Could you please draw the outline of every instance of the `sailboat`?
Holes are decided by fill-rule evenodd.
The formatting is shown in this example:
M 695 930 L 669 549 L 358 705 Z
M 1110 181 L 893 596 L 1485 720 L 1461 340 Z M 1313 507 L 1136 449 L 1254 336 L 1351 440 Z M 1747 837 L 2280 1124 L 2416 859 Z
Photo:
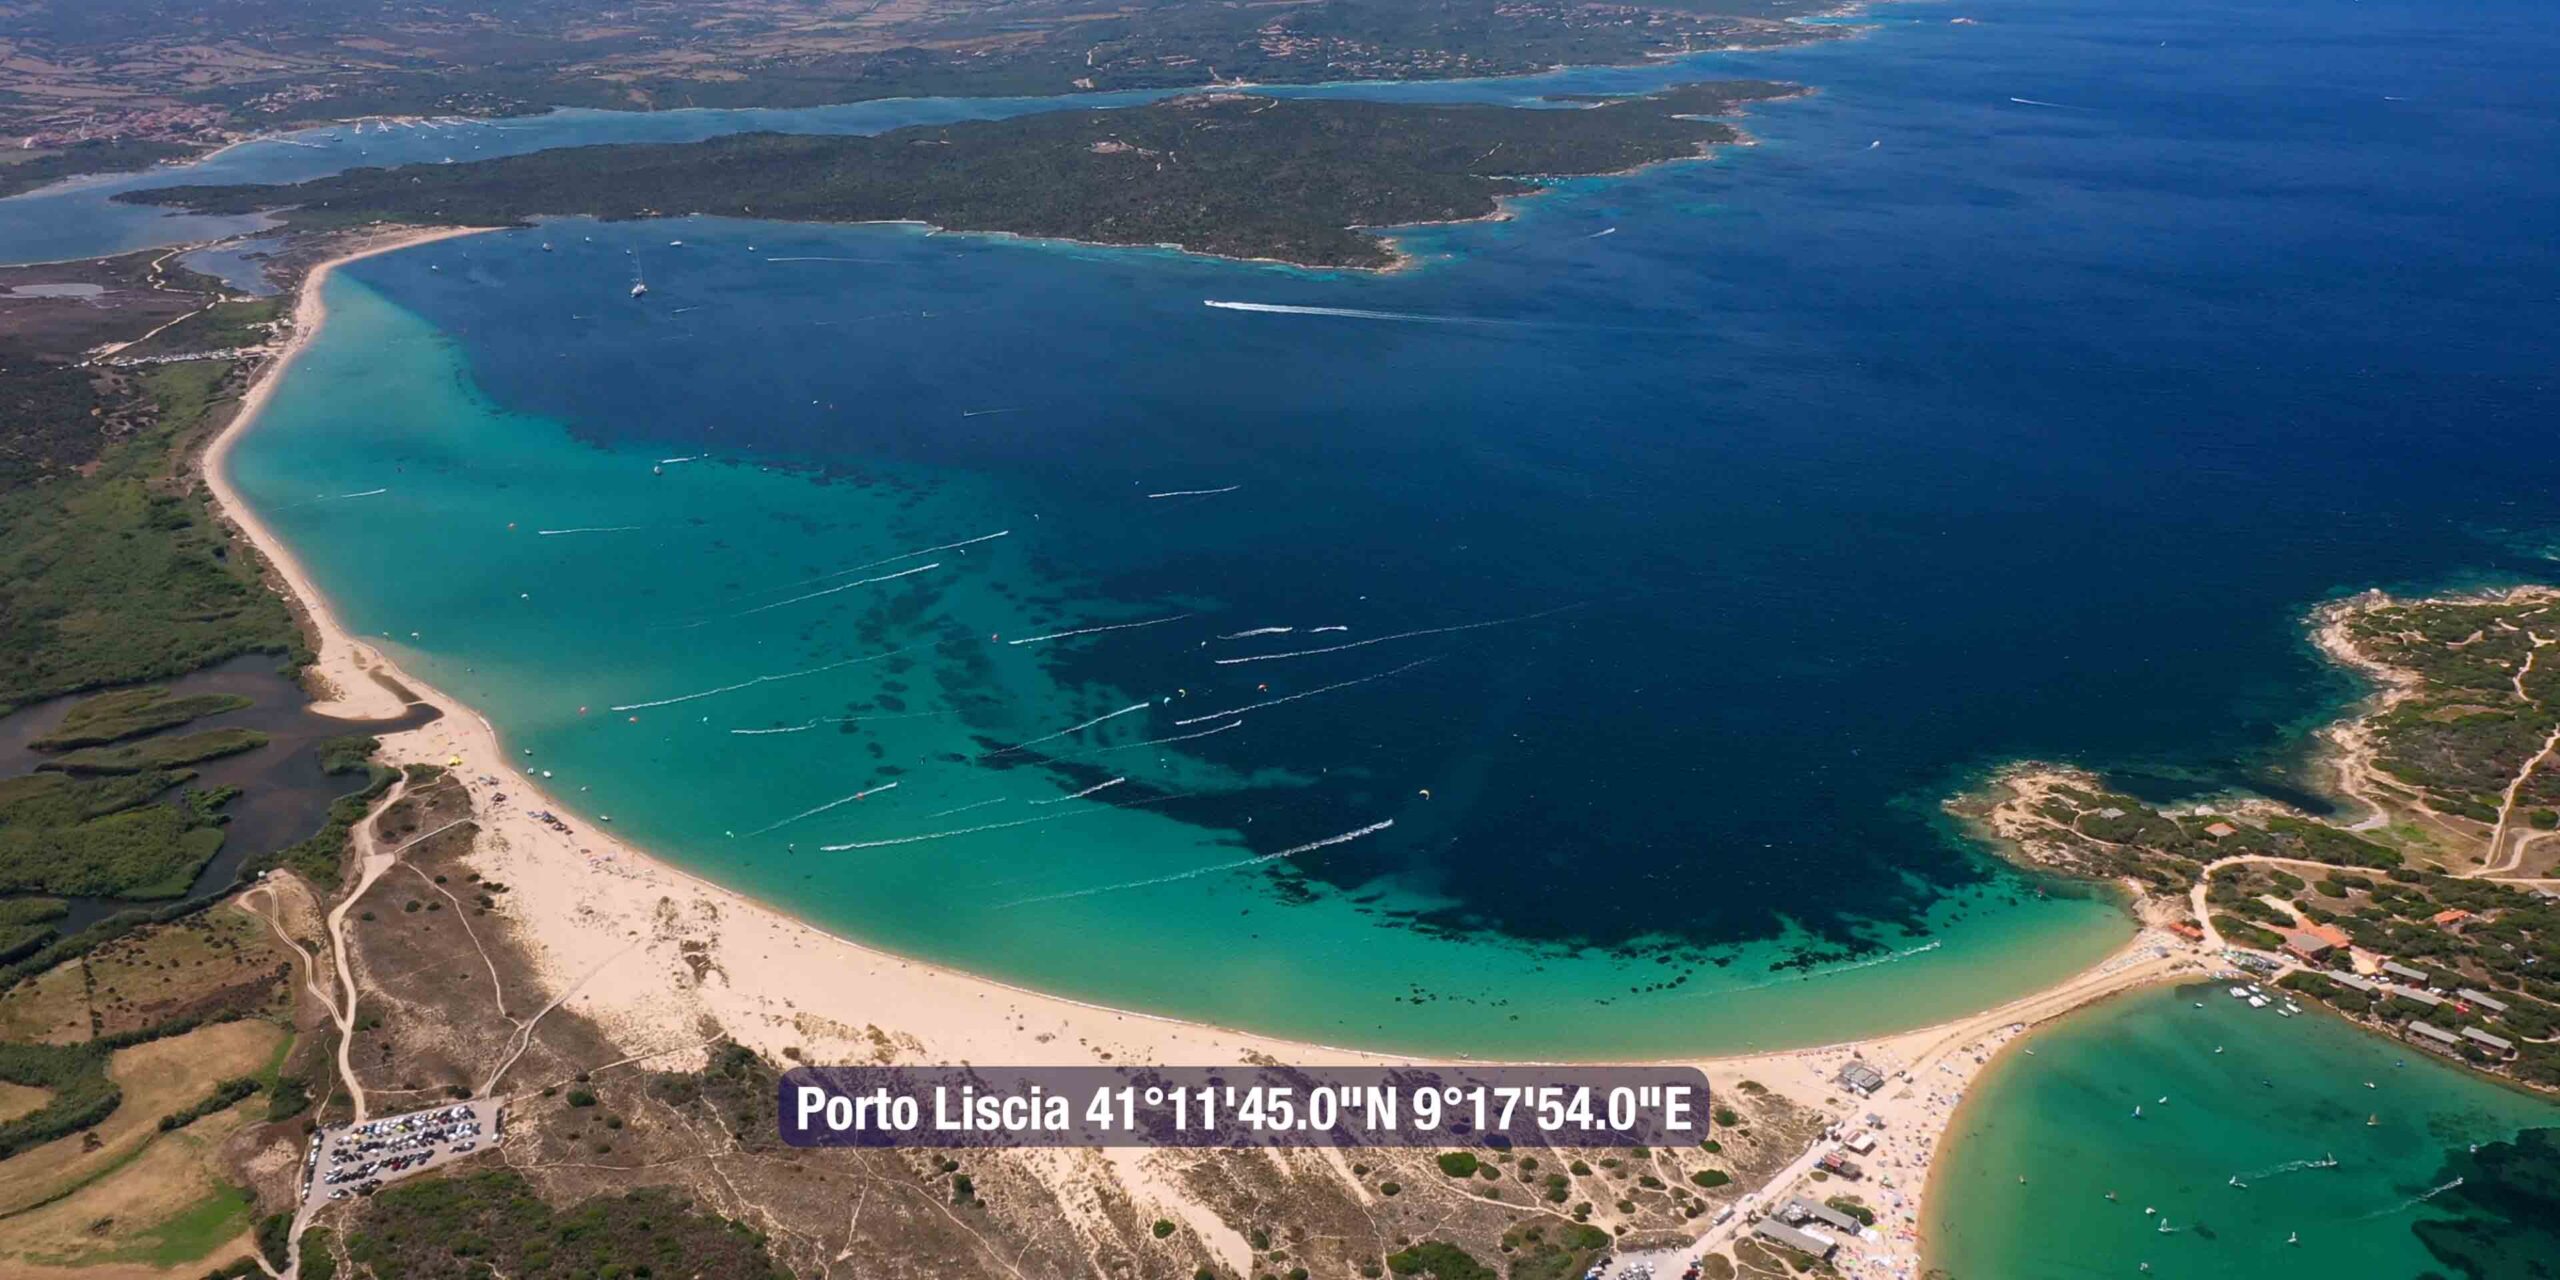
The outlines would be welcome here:
M 2288 1239 L 2286 1243 L 2289 1245 L 2299 1245 L 2299 1236 L 2298 1231 L 2289 1233 Z

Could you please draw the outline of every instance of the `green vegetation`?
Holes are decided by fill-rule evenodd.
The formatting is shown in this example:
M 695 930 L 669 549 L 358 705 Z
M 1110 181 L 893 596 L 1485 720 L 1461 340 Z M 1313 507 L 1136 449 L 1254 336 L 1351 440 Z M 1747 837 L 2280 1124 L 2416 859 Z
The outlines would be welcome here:
M 160 162 L 193 154 L 199 149 L 179 143 L 134 139 L 87 142 L 0 165 L 0 198 L 16 195 L 71 178 L 94 174 L 140 171 Z
M 66 1135 L 92 1127 L 110 1116 L 122 1102 L 122 1090 L 107 1077 L 106 1066 L 115 1051 L 188 1032 L 218 1018 L 187 1016 L 132 1032 L 100 1036 L 72 1045 L 0 1042 L 0 1081 L 51 1090 L 44 1107 L 0 1124 L 0 1160 Z
M 165 730 L 208 716 L 246 708 L 251 700 L 237 695 L 219 694 L 172 696 L 165 687 L 145 686 L 97 695 L 70 706 L 55 729 L 30 743 L 38 749 L 55 750 L 98 746 Z
M 56 899 L 42 898 L 0 899 L 0 963 L 13 961 L 27 955 L 53 935 L 55 921 L 67 914 L 68 905 Z
M 254 1077 L 234 1077 L 220 1081 L 206 1098 L 181 1111 L 163 1117 L 158 1123 L 161 1131 L 168 1132 L 185 1127 L 204 1117 L 225 1109 L 259 1091 L 264 1086 Z
M 223 841 L 221 826 L 198 806 L 181 801 L 157 802 L 155 797 L 186 780 L 180 773 L 150 772 L 87 778 L 49 772 L 0 780 L 0 891 L 37 892 L 131 898 L 180 897 Z
M 231 367 L 223 362 L 190 362 L 154 367 L 137 379 L 134 394 L 151 423 L 100 450 L 86 472 L 52 471 L 41 482 L 0 487 L 0 580 L 10 584 L 0 608 L 0 713 L 41 697 L 180 675 L 248 651 L 298 654 L 302 646 L 291 615 L 213 519 L 182 462 L 218 396 Z M 63 429 L 64 422 L 95 434 L 92 411 L 104 411 L 91 390 L 86 397 L 42 401 L 26 414 L 0 414 L 0 455 L 17 440 Z M 27 391 L 52 375 L 39 371 L 22 377 L 15 370 L 0 375 L 0 404 L 25 409 Z
M 1386 1260 L 1389 1271 L 1400 1277 L 1427 1276 L 1437 1280 L 1499 1280 L 1498 1273 L 1455 1245 L 1441 1241 L 1425 1241 L 1389 1255 Z
M 2560 762 L 2544 750 L 2560 737 L 2560 659 L 2560 594 L 2530 588 L 2496 597 L 2409 602 L 2369 596 L 2335 607 L 2324 618 L 2324 638 L 2367 670 L 2391 675 L 2391 694 L 2357 725 L 2368 769 L 2348 762 L 2359 798 L 2383 812 L 2353 829 L 2268 805 L 2183 807 L 2170 813 L 2073 771 L 2038 768 L 2007 779 L 2004 798 L 1980 814 L 2024 861 L 2092 878 L 2131 878 L 2162 897 L 2184 900 L 2208 864 L 2228 859 L 2204 889 L 2208 923 L 2225 943 L 2309 966 L 2282 979 L 2285 988 L 2387 1034 L 2405 1035 L 2411 1022 L 2495 1037 L 2512 1045 L 2512 1054 L 2472 1040 L 2451 1048 L 2450 1057 L 2548 1089 L 2560 1084 L 2560 902 L 2497 875 L 2547 875 L 2548 852 L 2522 838 L 2534 807 L 2560 800 Z M 2426 971 L 2432 996 L 2362 991 L 2344 981 L 2347 969 L 2362 968 L 2367 983 L 2394 981 L 2374 972 L 2387 959 Z
M 118 197 L 218 213 L 289 206 L 297 225 L 343 225 L 381 220 L 466 225 L 513 225 L 544 214 L 587 214 L 619 220 L 686 211 L 822 222 L 921 220 L 953 230 L 1003 232 L 1113 244 L 1177 245 L 1199 252 L 1330 266 L 1385 267 L 1394 256 L 1367 228 L 1490 216 L 1501 199 L 1538 189 L 1525 175 L 1594 175 L 1687 156 L 1737 136 L 1729 126 L 1697 118 L 1796 90 L 1763 81 L 1689 85 L 1576 110 L 1262 98 L 1221 93 L 1126 109 L 1046 112 L 1011 119 L 904 128 L 873 137 L 755 134 L 682 144 L 569 148 L 471 163 L 364 169 L 293 186 L 169 187 Z
M 1464 1151 L 1442 1153 L 1436 1157 L 1436 1162 L 1443 1173 L 1453 1178 L 1468 1178 L 1474 1176 L 1479 1168 L 1479 1158 L 1472 1153 Z
M 669 1191 L 652 1189 L 592 1198 L 555 1211 L 517 1173 L 490 1169 L 462 1177 L 431 1177 L 396 1185 L 376 1195 L 347 1232 L 349 1259 L 376 1275 L 416 1280 L 477 1280 L 494 1275 L 526 1280 L 664 1276 L 703 1280 L 786 1280 L 788 1273 L 770 1258 L 764 1237 L 743 1224 L 708 1215 Z
M 75 774 L 107 774 L 124 775 L 170 771 L 189 765 L 257 749 L 268 742 L 267 735 L 252 730 L 228 728 L 174 736 L 155 737 L 139 743 L 84 748 L 63 753 L 45 762 L 39 768 Z
M 1515 1227 L 1502 1238 L 1502 1245 L 1511 1258 L 1509 1269 L 1510 1280 L 1574 1280 L 1586 1273 L 1593 1261 L 1612 1244 L 1612 1238 L 1606 1230 L 1584 1223 L 1557 1224 L 1545 1221 Z

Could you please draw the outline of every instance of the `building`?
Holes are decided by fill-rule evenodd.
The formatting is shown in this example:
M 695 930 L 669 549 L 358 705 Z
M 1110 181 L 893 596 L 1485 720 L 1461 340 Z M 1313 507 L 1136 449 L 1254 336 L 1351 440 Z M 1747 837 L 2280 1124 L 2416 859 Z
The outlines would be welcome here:
M 2433 915 L 2430 919 L 2431 923 L 2441 929 L 2454 929 L 2458 931 L 2458 926 L 2473 918 L 2471 913 L 2461 908 L 2449 908 Z
M 1820 1260 L 1828 1261 L 1838 1248 L 1837 1243 L 1825 1237 L 1770 1219 L 1765 1219 L 1754 1226 L 1753 1235 Z
M 2432 985 L 2432 979 L 2426 972 L 2395 961 L 2387 961 L 2381 967 L 2381 971 L 2388 975 L 2400 978 L 2423 987 Z
M 2466 1003 L 2498 1013 L 2506 1013 L 2509 1006 L 2501 1000 L 2477 989 L 2465 987 L 2457 990 L 2457 996 Z
M 1862 1062 L 1852 1061 L 1843 1067 L 1836 1077 L 1837 1084 L 1862 1097 L 1872 1096 L 1886 1084 L 1886 1078 L 1874 1068 Z
M 2514 1044 L 2506 1039 L 2472 1028 L 2466 1028 L 2460 1033 L 2462 1040 L 2489 1051 L 2501 1058 L 2512 1057 L 2515 1052 Z
M 2410 1001 L 2432 1009 L 2441 1007 L 2445 1002 L 2442 998 L 2422 989 L 2398 985 L 2387 985 L 2382 989 L 2391 997 Z
M 2407 1026 L 2404 1034 L 2408 1040 L 2438 1053 L 2450 1054 L 2457 1051 L 2463 1042 L 2462 1038 L 2447 1030 L 2422 1021 L 2412 1021 Z
M 1801 1198 L 1790 1198 L 1779 1210 L 1778 1216 L 1787 1221 L 1814 1230 L 1836 1229 L 1853 1236 L 1862 1233 L 1866 1226 L 1850 1215 L 1826 1205 Z
M 2350 973 L 2328 973 L 2323 976 L 2340 987 L 2359 992 L 2369 996 L 2379 993 L 2382 989 L 2376 984 L 2366 979 Z
M 2227 822 L 2216 822 L 2209 825 L 2204 829 L 2206 834 L 2216 840 L 2221 840 L 2238 833 L 2238 828 Z
M 2284 929 L 2279 931 L 2284 949 L 2307 963 L 2316 964 L 2333 949 L 2333 944 L 2307 930 Z
M 1877 1145 L 1877 1139 L 1872 1132 L 1862 1130 L 1851 1133 L 1843 1139 L 1841 1145 L 1852 1153 L 1863 1155 L 1871 1153 Z

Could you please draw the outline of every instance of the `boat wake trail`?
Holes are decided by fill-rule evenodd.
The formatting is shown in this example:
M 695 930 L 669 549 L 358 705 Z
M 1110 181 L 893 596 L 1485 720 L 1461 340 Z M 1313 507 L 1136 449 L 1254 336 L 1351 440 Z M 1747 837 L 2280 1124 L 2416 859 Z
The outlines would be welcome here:
M 2461 1176 L 2392 1206 L 2364 1215 L 2361 1220 L 2369 1220 L 2401 1213 L 2423 1204 L 2448 1191 L 2461 1187 L 2465 1181 Z
M 1242 312 L 1361 319 L 1392 322 L 1494 327 L 1523 327 L 1525 322 L 1492 318 L 1453 316 L 1348 308 L 1205 299 L 1202 304 L 1209 308 Z
M 1220 488 L 1183 490 L 1152 493 L 1145 495 L 1149 500 L 1154 500 L 1198 496 L 1209 496 L 1234 492 L 1241 488 L 1241 484 L 1227 486 Z
M 938 818 L 1006 802 L 1009 797 L 997 797 L 991 799 L 974 802 L 928 814 L 927 818 Z
M 2318 1159 L 2300 1159 L 2259 1170 L 2236 1175 L 2246 1181 L 2257 1181 L 2292 1172 L 2335 1167 L 2334 1159 L 2325 1157 Z
M 1080 760 L 1141 747 L 1166 744 L 1210 736 L 1240 727 L 1244 722 L 1239 719 L 1217 728 L 1185 734 L 1150 739 L 1103 748 L 1073 756 L 1052 757 L 1062 761 Z
M 1074 794 L 1027 802 L 1031 806 L 1045 806 L 1083 798 L 1104 790 L 1123 784 L 1128 780 L 1124 777 L 1115 777 L 1104 782 L 1084 789 Z
M 968 547 L 1009 536 L 1010 529 L 989 534 L 902 553 L 793 582 L 746 593 L 747 598 L 779 591 L 785 591 L 826 581 L 901 561 Z
M 680 704 L 771 683 L 795 679 L 855 665 L 877 661 L 910 651 L 917 646 L 909 645 L 882 654 L 846 659 L 799 671 L 758 676 L 745 681 L 668 698 L 610 706 L 609 710 L 623 712 Z
M 1391 670 L 1340 682 L 1285 696 L 1202 716 L 1176 720 L 1173 725 L 1179 727 L 1280 705 L 1336 690 L 1390 677 L 1438 660 L 1436 656 L 1418 660 Z
M 899 782 L 893 781 L 882 785 L 862 790 L 790 816 L 746 833 L 749 838 L 766 834 L 801 820 L 897 787 Z
M 1275 852 L 1192 869 L 1167 875 L 1019 899 L 1001 904 L 996 909 L 1001 910 L 1028 905 L 1088 897 L 1106 893 L 1156 886 L 1259 865 L 1363 838 L 1392 827 L 1393 819 L 1386 819 L 1356 830 Z
M 823 845 L 822 850 L 833 852 L 889 847 L 935 841 L 991 831 L 1016 828 L 1033 824 L 1135 809 L 1144 804 L 1186 798 L 1179 795 L 1168 795 L 1130 805 L 1083 807 L 1058 813 L 946 831 L 875 840 Z
M 1296 630 L 1290 626 L 1267 626 L 1221 635 L 1215 638 L 1222 640 L 1232 640 L 1267 635 L 1286 634 Z
M 1734 987 L 1722 987 L 1695 993 L 1703 995 L 1723 995 L 1771 988 L 1816 980 L 1899 962 L 1939 949 L 1944 943 L 1939 940 L 1933 940 L 1922 944 L 1883 955 L 1822 968 L 1806 970 L 1756 983 Z
M 1137 622 L 1090 627 L 1053 633 L 1007 641 L 1008 646 L 1017 646 L 1043 642 L 1051 640 L 1120 630 L 1144 628 L 1185 619 L 1194 615 L 1186 613 Z
M 1433 628 L 1418 629 L 1313 649 L 1215 659 L 1215 665 L 1230 665 L 1333 653 L 1401 639 L 1468 631 L 1525 622 L 1584 607 L 1583 603 L 1578 602 L 1525 615 Z
M 2046 108 L 2069 110 L 2080 110 L 2085 109 L 2067 104 L 2025 97 L 2011 96 L 2008 100 L 2013 103 Z
M 858 588 L 926 572 L 941 567 L 940 561 L 925 565 L 846 583 L 735 612 L 726 617 L 733 618 L 749 616 Z
M 805 732 L 825 724 L 842 724 L 946 717 L 960 713 L 956 711 L 934 711 L 865 716 L 819 717 L 796 725 L 758 728 L 731 728 L 728 733 L 740 736 L 767 736 Z
M 988 753 L 982 759 L 1005 754 L 1074 734 L 1117 717 L 1147 709 L 1149 703 L 1141 702 L 1102 715 L 1063 730 Z
M 646 526 L 609 526 L 577 527 L 536 530 L 538 536 L 562 536 L 566 535 L 639 531 Z

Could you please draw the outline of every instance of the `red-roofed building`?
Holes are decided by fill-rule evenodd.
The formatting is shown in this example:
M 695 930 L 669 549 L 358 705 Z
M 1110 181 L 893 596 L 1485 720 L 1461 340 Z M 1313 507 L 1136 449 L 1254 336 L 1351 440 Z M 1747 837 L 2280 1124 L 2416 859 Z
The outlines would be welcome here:
M 2449 908 L 2431 917 L 2431 923 L 2442 929 L 2453 929 L 2472 918 L 2472 913 L 2459 908 Z

